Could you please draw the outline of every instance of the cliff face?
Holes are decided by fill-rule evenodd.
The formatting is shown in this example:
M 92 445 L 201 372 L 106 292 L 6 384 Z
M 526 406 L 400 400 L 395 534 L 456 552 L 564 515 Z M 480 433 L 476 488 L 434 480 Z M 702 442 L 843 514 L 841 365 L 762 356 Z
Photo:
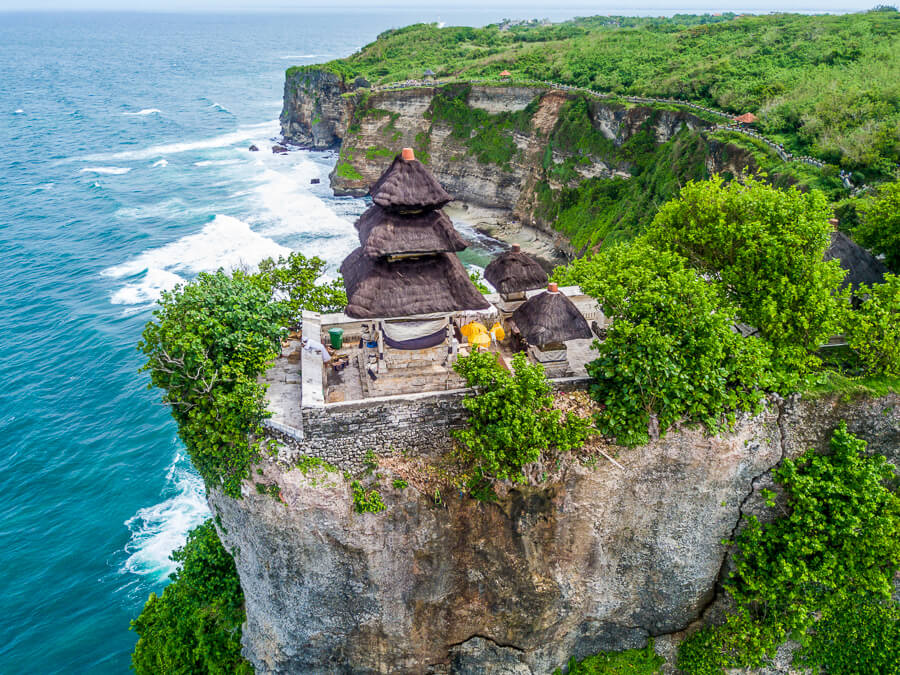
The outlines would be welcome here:
M 846 404 L 835 400 L 773 402 L 766 414 L 740 420 L 733 432 L 709 438 L 698 430 L 683 430 L 619 455 L 624 471 L 601 458 L 595 466 L 568 460 L 543 483 L 513 489 L 495 505 L 445 493 L 441 504 L 412 488 L 394 489 L 387 474 L 379 487 L 387 509 L 380 514 L 354 514 L 348 484 L 340 473 L 307 472 L 266 464 L 261 480 L 279 484 L 283 502 L 250 490 L 238 502 L 215 492 L 209 497 L 227 547 L 233 550 L 246 600 L 245 654 L 260 673 L 547 673 L 574 656 L 644 645 L 650 635 L 672 653 L 671 635 L 698 619 L 714 599 L 727 551 L 721 542 L 731 536 L 744 514 L 761 506 L 758 490 L 771 484 L 767 473 L 785 456 L 796 456 L 809 447 L 824 448 L 839 420 L 898 465 L 900 461 L 900 396 L 889 397 Z
M 401 147 L 412 147 L 454 197 L 468 204 L 499 210 L 511 218 L 556 234 L 547 218 L 539 213 L 537 187 L 542 183 L 549 188 L 573 187 L 584 178 L 630 177 L 634 166 L 615 151 L 637 134 L 649 128 L 653 144 L 664 144 L 682 132 L 699 133 L 710 125 L 689 113 L 592 100 L 587 103 L 591 126 L 610 142 L 608 151 L 571 147 L 562 149 L 550 141 L 566 103 L 579 97 L 569 92 L 517 86 L 500 87 L 470 86 L 461 96 L 459 85 L 371 92 L 346 86 L 333 74 L 315 71 L 296 74 L 286 79 L 282 129 L 285 140 L 306 147 L 322 148 L 340 145 L 342 153 L 330 180 L 336 193 L 363 195 Z M 755 164 L 750 156 L 737 147 L 715 142 L 706 156 L 707 171 L 740 171 Z M 571 169 L 562 181 L 551 168 L 568 162 Z M 509 145 L 508 152 L 498 157 L 484 151 L 484 144 L 494 149 Z M 452 100 L 456 107 L 435 106 L 435 99 Z M 467 127 L 474 119 L 484 124 L 481 130 Z M 482 129 L 493 128 L 490 135 Z

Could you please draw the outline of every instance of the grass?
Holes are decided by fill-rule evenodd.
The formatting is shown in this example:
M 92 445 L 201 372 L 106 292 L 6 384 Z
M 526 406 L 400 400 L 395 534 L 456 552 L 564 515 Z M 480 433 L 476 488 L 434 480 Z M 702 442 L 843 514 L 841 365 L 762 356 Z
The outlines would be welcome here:
M 892 393 L 900 394 L 900 377 L 882 376 L 850 376 L 834 371 L 824 371 L 816 375 L 801 391 L 806 397 L 815 399 L 838 394 L 843 401 L 862 397 L 881 397 Z
M 567 675 L 657 675 L 662 673 L 661 667 L 665 660 L 656 654 L 651 639 L 647 647 L 643 649 L 635 649 L 618 652 L 601 652 L 578 662 L 573 658 L 568 665 Z M 553 675 L 561 675 L 561 669 L 556 669 Z

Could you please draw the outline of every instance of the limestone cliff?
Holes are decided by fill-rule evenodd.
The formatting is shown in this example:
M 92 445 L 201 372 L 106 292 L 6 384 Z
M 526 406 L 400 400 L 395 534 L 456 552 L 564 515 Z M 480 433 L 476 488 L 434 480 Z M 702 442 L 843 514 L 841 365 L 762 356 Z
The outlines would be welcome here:
M 896 464 L 900 462 L 900 397 L 844 402 L 835 399 L 772 401 L 766 413 L 741 419 L 730 433 L 709 437 L 698 430 L 680 429 L 643 447 L 620 451 L 621 470 L 601 457 L 597 463 L 567 460 L 540 482 L 512 489 L 493 505 L 449 493 L 438 499 L 413 488 L 395 489 L 385 468 L 380 488 L 387 510 L 376 514 L 354 514 L 347 480 L 339 472 L 303 471 L 268 461 L 257 479 L 280 486 L 282 502 L 248 488 L 239 502 L 214 491 L 209 498 L 226 546 L 233 550 L 246 600 L 245 654 L 260 673 L 549 673 L 570 657 L 643 645 L 651 635 L 666 655 L 674 654 L 674 635 L 702 615 L 715 598 L 727 552 L 721 541 L 731 536 L 746 511 L 760 507 L 757 490 L 767 485 L 768 473 L 784 456 L 797 456 L 808 447 L 823 448 L 839 420 Z
M 364 194 L 400 147 L 412 146 L 454 198 L 470 205 L 497 210 L 510 219 L 532 225 L 556 236 L 552 220 L 540 209 L 540 188 L 574 187 L 585 178 L 631 177 L 635 163 L 618 150 L 641 132 L 649 132 L 649 140 L 638 151 L 648 153 L 683 133 L 701 135 L 712 125 L 688 112 L 589 99 L 587 112 L 593 131 L 608 142 L 604 147 L 589 147 L 570 135 L 566 143 L 557 142 L 565 105 L 579 98 L 581 94 L 538 87 L 453 85 L 375 91 L 343 83 L 335 74 L 305 69 L 287 77 L 281 123 L 284 140 L 307 148 L 340 147 L 340 157 L 330 180 L 336 194 Z M 746 150 L 710 139 L 701 162 L 705 171 L 739 172 L 757 165 Z

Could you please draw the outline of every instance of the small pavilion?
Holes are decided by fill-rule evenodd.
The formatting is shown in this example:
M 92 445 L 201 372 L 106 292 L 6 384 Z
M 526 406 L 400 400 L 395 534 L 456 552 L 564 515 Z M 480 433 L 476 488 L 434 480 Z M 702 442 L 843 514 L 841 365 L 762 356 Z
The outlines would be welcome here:
M 508 306 L 517 301 L 524 301 L 526 291 L 545 287 L 548 281 L 548 275 L 538 262 L 523 252 L 518 244 L 513 244 L 510 249 L 496 256 L 487 266 L 484 271 L 484 277 L 496 290 L 500 295 L 503 302 L 507 305 L 508 311 L 512 311 L 516 307 Z
M 431 69 L 429 68 L 424 71 L 423 76 L 424 80 L 428 81 L 429 80 L 433 80 L 435 76 L 435 72 Z
M 592 338 L 592 333 L 586 319 L 572 301 L 564 294 L 560 292 L 557 283 L 550 283 L 545 291 L 529 298 L 516 309 L 507 323 L 525 344 L 529 356 L 534 360 L 544 365 L 545 371 L 549 377 L 559 377 L 567 374 L 568 368 L 567 341 Z
M 734 121 L 740 124 L 747 125 L 754 124 L 758 119 L 756 115 L 751 112 L 748 112 L 734 118 Z
M 503 70 L 499 75 L 500 79 L 503 80 L 509 80 L 511 77 L 511 72 L 507 70 Z

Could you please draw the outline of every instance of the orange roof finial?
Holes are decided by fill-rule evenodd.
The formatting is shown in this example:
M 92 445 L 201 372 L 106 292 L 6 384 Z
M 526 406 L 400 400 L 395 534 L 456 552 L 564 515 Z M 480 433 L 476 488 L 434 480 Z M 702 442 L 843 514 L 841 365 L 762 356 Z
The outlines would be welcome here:
M 548 285 L 547 290 L 550 293 L 558 293 L 558 284 L 554 282 L 550 282 Z
M 407 161 L 411 161 L 415 159 L 414 150 L 408 147 L 402 149 L 401 158 Z

